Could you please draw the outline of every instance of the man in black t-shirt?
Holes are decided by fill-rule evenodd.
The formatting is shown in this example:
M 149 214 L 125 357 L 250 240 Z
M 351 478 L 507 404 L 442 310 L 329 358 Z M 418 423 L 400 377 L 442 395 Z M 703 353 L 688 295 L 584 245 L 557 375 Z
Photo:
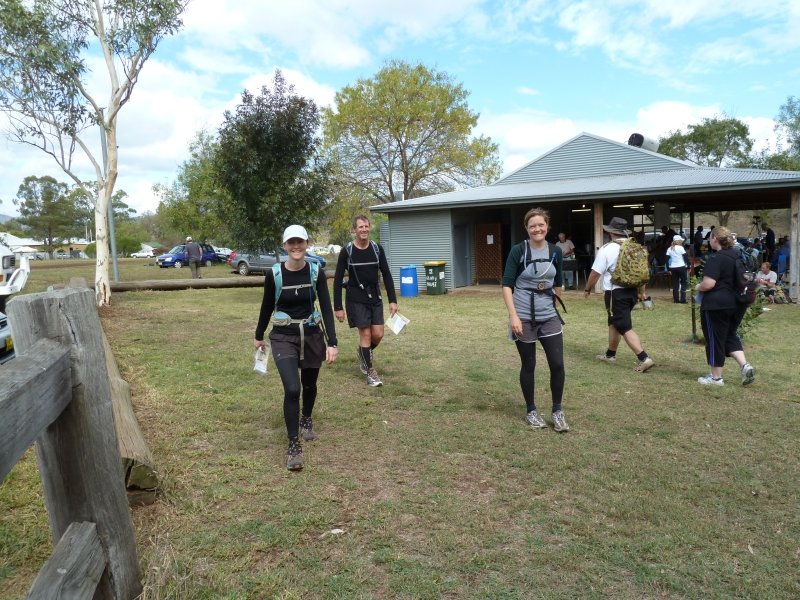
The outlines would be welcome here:
M 345 314 L 342 305 L 342 288 L 346 288 L 346 304 L 348 323 L 351 328 L 359 328 L 359 347 L 357 351 L 361 372 L 367 376 L 367 384 L 373 387 L 381 386 L 382 382 L 373 364 L 373 351 L 383 338 L 384 332 L 383 304 L 380 287 L 380 276 L 382 276 L 389 302 L 390 315 L 394 315 L 398 310 L 396 294 L 392 277 L 383 247 L 369 239 L 370 221 L 365 215 L 358 215 L 353 222 L 354 241 L 341 250 L 337 264 L 334 280 L 334 313 L 339 322 L 343 322 Z

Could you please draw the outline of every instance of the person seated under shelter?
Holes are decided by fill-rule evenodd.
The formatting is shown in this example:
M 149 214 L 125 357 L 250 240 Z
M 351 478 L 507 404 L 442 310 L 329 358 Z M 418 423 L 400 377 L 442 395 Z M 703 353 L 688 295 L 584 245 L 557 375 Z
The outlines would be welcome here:
M 774 297 L 777 285 L 778 278 L 777 273 L 771 270 L 771 262 L 764 262 L 756 275 L 755 280 L 758 286 L 757 291 L 761 291 L 770 304 L 774 303 Z

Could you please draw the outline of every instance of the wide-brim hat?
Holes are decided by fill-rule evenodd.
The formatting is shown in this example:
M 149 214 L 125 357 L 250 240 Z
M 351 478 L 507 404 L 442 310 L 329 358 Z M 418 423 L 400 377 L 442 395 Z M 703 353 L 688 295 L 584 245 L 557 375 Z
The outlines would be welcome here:
M 299 238 L 303 240 L 307 241 L 309 237 L 307 231 L 303 226 L 299 225 L 290 225 L 284 230 L 283 237 L 283 243 L 285 243 L 290 239 L 295 238 Z
M 622 236 L 626 236 L 631 234 L 631 231 L 627 229 L 628 224 L 626 220 L 619 217 L 613 217 L 608 224 L 602 226 L 604 230 L 609 233 Z

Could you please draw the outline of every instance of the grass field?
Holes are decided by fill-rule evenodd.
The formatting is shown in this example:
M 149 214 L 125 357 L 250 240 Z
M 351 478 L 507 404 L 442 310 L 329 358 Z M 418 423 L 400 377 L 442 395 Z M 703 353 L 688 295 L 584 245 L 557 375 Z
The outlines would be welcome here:
M 656 310 L 635 313 L 634 324 L 657 365 L 646 374 L 634 373 L 635 357 L 625 348 L 614 366 L 593 359 L 605 346 L 606 330 L 601 297 L 566 293 L 565 340 L 567 379 L 564 408 L 573 431 L 566 434 L 526 429 L 518 381 L 518 357 L 506 334 L 506 316 L 499 289 L 400 299 L 400 311 L 412 321 L 401 336 L 388 335 L 374 356 L 385 387 L 369 389 L 357 368 L 354 332 L 339 326 L 340 360 L 322 371 L 314 424 L 321 438 L 304 446 L 307 468 L 297 475 L 285 471 L 286 436 L 282 416 L 282 390 L 274 369 L 264 378 L 252 373 L 252 338 L 262 291 L 251 289 L 118 293 L 101 316 L 124 377 L 131 383 L 136 411 L 163 478 L 163 492 L 157 504 L 132 509 L 147 598 L 765 598 L 800 598 L 800 472 L 797 334 L 800 316 L 796 305 L 778 306 L 759 318 L 746 343 L 747 356 L 757 369 L 756 383 L 743 389 L 733 367 L 726 370 L 726 386 L 709 389 L 695 382 L 706 370 L 702 347 L 692 343 L 689 307 L 657 298 Z M 33 454 L 31 450 L 0 486 L 0 598 L 21 598 L 51 549 Z M 69 269 L 35 265 L 27 291 L 37 291 L 79 273 L 93 279 L 89 263 Z M 121 265 L 123 279 L 188 276 L 127 261 Z M 543 363 L 537 371 L 537 403 L 549 415 L 548 371 Z

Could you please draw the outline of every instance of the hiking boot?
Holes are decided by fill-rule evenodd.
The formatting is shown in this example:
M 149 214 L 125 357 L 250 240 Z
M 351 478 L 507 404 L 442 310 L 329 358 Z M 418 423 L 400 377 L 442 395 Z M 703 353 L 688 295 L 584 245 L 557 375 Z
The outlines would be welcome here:
M 379 377 L 375 368 L 368 368 L 367 377 L 367 384 L 372 387 L 379 387 L 383 385 L 383 383 Z
M 596 357 L 598 360 L 603 361 L 609 363 L 615 363 L 616 361 L 616 356 L 609 356 L 606 354 L 601 354 Z
M 546 428 L 546 423 L 540 415 L 537 410 L 534 409 L 526 414 L 525 420 L 528 425 L 532 428 L 537 429 Z
M 754 382 L 755 376 L 755 371 L 753 367 L 749 363 L 745 363 L 742 367 L 741 372 L 742 385 L 748 385 Z
M 640 361 L 637 365 L 634 370 L 637 372 L 645 372 L 655 365 L 654 361 L 648 356 L 644 361 Z
M 565 416 L 563 410 L 554 411 L 551 415 L 553 426 L 555 432 L 566 432 L 570 429 L 565 419 Z
M 300 433 L 304 441 L 312 441 L 318 438 L 313 429 L 313 422 L 311 417 L 301 416 L 300 421 Z
M 299 440 L 294 439 L 289 441 L 287 456 L 287 469 L 291 471 L 297 471 L 302 470 L 304 465 L 302 449 Z
M 723 378 L 714 378 L 711 374 L 707 374 L 709 375 L 702 376 L 697 379 L 698 383 L 705 385 L 710 385 L 723 386 L 724 382 Z
M 357 350 L 357 355 L 359 363 L 359 367 L 361 372 L 363 375 L 367 375 L 368 371 L 368 369 L 365 361 L 362 355 L 361 349 L 360 346 Z

